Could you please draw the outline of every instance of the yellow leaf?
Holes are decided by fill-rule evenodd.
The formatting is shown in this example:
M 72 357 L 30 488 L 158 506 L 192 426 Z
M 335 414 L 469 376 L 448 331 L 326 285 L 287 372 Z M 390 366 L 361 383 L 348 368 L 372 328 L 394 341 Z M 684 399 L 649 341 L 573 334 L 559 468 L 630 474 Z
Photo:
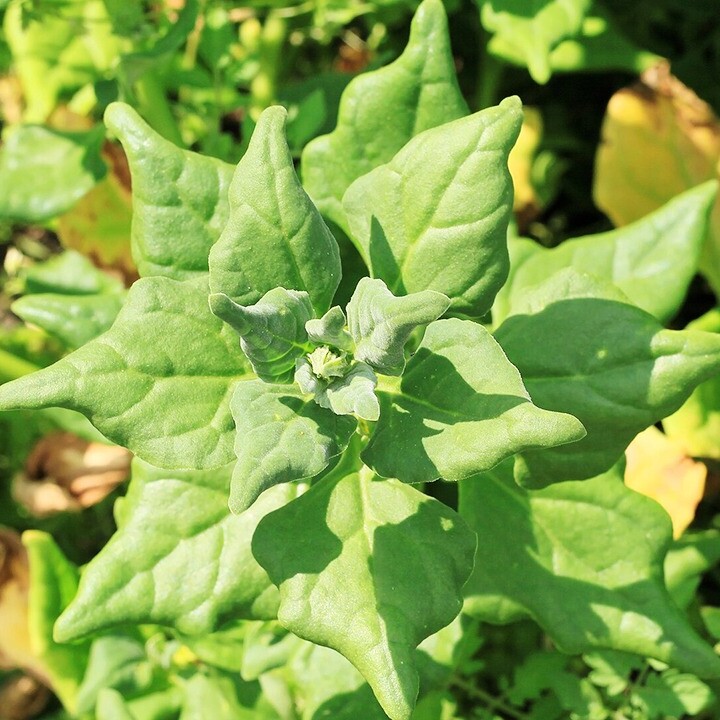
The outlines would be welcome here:
M 650 213 L 681 192 L 718 176 L 720 156 L 720 123 L 709 105 L 672 75 L 667 64 L 663 63 L 644 72 L 639 83 L 619 91 L 610 99 L 602 129 L 602 139 L 596 158 L 594 193 L 595 202 L 617 226 L 625 225 Z M 720 200 L 713 210 L 711 232 L 706 241 L 700 268 L 716 291 L 720 294 Z
M 679 537 L 692 521 L 698 504 L 703 496 L 707 472 L 706 466 L 702 463 L 692 460 L 687 454 L 682 444 L 670 439 L 654 426 L 637 435 L 626 451 L 627 465 L 625 475 L 625 482 L 628 487 L 655 500 L 664 508 L 671 518 L 675 538 Z
M 541 204 L 531 180 L 531 175 L 533 163 L 542 135 L 542 116 L 536 108 L 524 107 L 524 117 L 519 137 L 508 158 L 508 168 L 512 176 L 514 188 L 514 198 L 513 209 L 521 226 L 526 226 L 528 222 L 535 218 L 541 208 Z

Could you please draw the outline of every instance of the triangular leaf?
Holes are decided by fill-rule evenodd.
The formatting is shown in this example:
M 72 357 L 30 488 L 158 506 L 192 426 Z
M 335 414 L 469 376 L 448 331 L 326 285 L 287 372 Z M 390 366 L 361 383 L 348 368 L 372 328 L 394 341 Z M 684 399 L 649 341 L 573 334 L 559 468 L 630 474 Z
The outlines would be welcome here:
M 276 590 L 251 554 L 250 545 L 255 528 L 261 517 L 294 498 L 297 492 L 295 486 L 287 485 L 267 493 L 242 517 L 231 515 L 227 506 L 231 466 L 209 471 L 167 472 L 135 460 L 131 485 L 123 504 L 122 520 L 116 534 L 85 570 L 77 597 L 56 624 L 56 637 L 64 642 L 120 624 L 163 624 L 189 634 L 209 633 L 232 618 L 273 618 L 278 600 Z
M 223 293 L 211 294 L 209 300 L 212 312 L 235 329 L 241 337 L 241 347 L 259 378 L 269 383 L 288 383 L 292 381 L 296 360 L 311 350 L 305 326 L 307 321 L 312 318 L 313 310 L 307 293 L 288 290 L 278 287 L 266 293 L 256 305 L 241 306 Z
M 547 249 L 531 240 L 510 238 L 511 271 L 508 282 L 498 294 L 493 309 L 493 321 L 499 324 L 511 311 L 513 305 L 527 288 L 539 284 L 561 269 L 568 267 L 602 277 L 614 283 L 637 305 L 665 323 L 678 311 L 690 283 L 696 272 L 702 246 L 708 231 L 709 216 L 717 191 L 717 182 L 711 181 L 681 194 L 656 211 L 626 227 L 604 233 L 569 240 L 552 249 Z
M 133 285 L 124 307 L 110 330 L 48 368 L 0 387 L 0 409 L 33 408 L 60 406 L 82 412 L 109 439 L 129 449 L 147 461 L 163 467 L 206 468 L 228 464 L 233 458 L 232 449 L 235 433 L 229 406 L 234 381 L 249 372 L 234 333 L 222 333 L 222 322 L 213 316 L 207 304 L 207 291 L 201 283 L 181 282 L 159 277 L 141 280 Z
M 298 180 L 284 134 L 287 113 L 282 107 L 272 107 L 263 112 L 253 133 L 247 152 L 238 165 L 229 191 L 230 215 L 224 231 L 210 253 L 210 283 L 212 291 L 226 294 L 242 305 L 254 304 L 268 291 L 278 287 L 307 292 L 318 315 L 324 313 L 330 306 L 341 275 L 339 250 L 336 241 Z
M 105 121 L 110 131 L 119 137 L 127 155 L 132 176 L 133 208 L 132 235 L 133 257 L 141 276 L 164 276 L 180 280 L 206 273 L 208 269 L 208 253 L 227 223 L 229 212 L 227 195 L 234 167 L 214 158 L 183 150 L 161 137 L 144 122 L 133 108 L 123 103 L 112 103 L 106 110 Z
M 506 280 L 509 265 L 506 236 L 513 203 L 512 181 L 507 166 L 507 158 L 520 130 L 522 114 L 518 98 L 509 98 L 497 106 L 424 132 L 410 140 L 388 164 L 379 167 L 355 181 L 346 192 L 343 202 L 353 240 L 360 250 L 374 277 L 382 278 L 394 294 L 405 294 L 431 289 L 448 295 L 454 311 L 480 317 L 489 309 L 497 292 Z
M 231 405 L 237 429 L 235 448 L 237 462 L 233 474 L 229 505 L 233 512 L 241 513 L 251 506 L 264 490 L 278 484 L 313 477 L 325 469 L 333 458 L 342 453 L 356 428 L 356 420 L 348 416 L 339 416 L 320 406 L 312 399 L 302 395 L 295 386 L 275 385 L 256 381 L 238 383 Z
M 339 651 L 361 671 L 391 720 L 408 720 L 418 692 L 418 675 L 415 665 L 415 649 L 422 640 L 452 621 L 460 609 L 459 592 L 471 570 L 475 539 L 455 512 L 438 501 L 396 481 L 380 481 L 350 457 L 295 502 L 263 519 L 253 539 L 253 553 L 280 589 L 281 601 L 278 616 L 282 625 L 299 636 Z
M 356 360 L 365 362 L 379 372 L 388 375 L 400 375 L 405 367 L 404 346 L 410 335 L 417 327 L 426 325 L 440 317 L 450 305 L 450 300 L 440 293 L 428 290 L 401 297 L 394 296 L 382 280 L 363 278 L 359 283 L 347 307 L 348 327 L 355 344 L 354 356 Z
M 381 407 L 380 419 L 363 457 L 380 475 L 415 483 L 441 478 L 456 481 L 491 468 L 505 458 L 525 448 L 551 446 L 575 441 L 584 436 L 582 425 L 574 417 L 561 413 L 548 413 L 532 403 L 517 369 L 511 365 L 500 347 L 482 326 L 470 321 L 452 319 L 436 321 L 430 325 L 416 354 L 411 358 L 396 391 L 387 386 L 380 389 Z
M 330 345 L 344 351 L 353 351 L 353 341 L 351 335 L 345 330 L 346 320 L 345 315 L 340 307 L 335 306 L 329 309 L 320 319 L 312 319 L 307 322 L 305 327 L 309 338 L 313 342 L 319 345 Z
M 561 483 L 540 491 L 525 492 L 514 483 L 511 461 L 487 473 L 460 484 L 460 513 L 478 534 L 478 551 L 474 571 L 466 587 L 466 612 L 487 622 L 504 623 L 524 617 L 534 617 L 562 651 L 575 654 L 595 648 L 611 648 L 653 657 L 700 676 L 720 676 L 720 659 L 697 635 L 672 600 L 663 583 L 662 563 L 673 536 L 669 519 L 657 504 L 623 486 L 621 470 L 616 470 L 588 481 Z
M 495 335 L 508 357 L 518 367 L 534 403 L 545 409 L 571 413 L 587 428 L 587 437 L 574 445 L 524 453 L 517 460 L 517 480 L 529 487 L 540 487 L 564 480 L 581 480 L 606 471 L 616 462 L 635 435 L 677 409 L 697 384 L 720 371 L 720 337 L 709 333 L 665 330 L 654 318 L 630 303 L 620 291 L 605 281 L 567 269 L 559 272 L 542 285 L 528 292 L 522 305 L 500 326 Z
M 419 7 L 412 22 L 408 44 L 402 55 L 393 63 L 376 71 L 364 73 L 352 81 L 343 94 L 339 109 L 337 127 L 332 133 L 316 139 L 307 145 L 302 155 L 302 174 L 305 187 L 321 211 L 341 227 L 347 228 L 341 201 L 345 192 L 353 181 L 378 166 L 389 161 L 413 136 L 425 130 L 465 116 L 469 111 L 457 84 L 454 58 L 450 46 L 445 10 L 440 0 L 426 0 Z

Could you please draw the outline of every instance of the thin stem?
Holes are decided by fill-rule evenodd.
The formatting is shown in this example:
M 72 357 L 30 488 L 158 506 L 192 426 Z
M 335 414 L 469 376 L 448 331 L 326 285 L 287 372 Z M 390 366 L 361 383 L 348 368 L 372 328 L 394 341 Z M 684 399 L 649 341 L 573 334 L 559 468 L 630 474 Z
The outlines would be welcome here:
M 17 357 L 1 349 L 0 350 L 0 383 L 7 382 L 18 378 L 36 371 L 40 368 L 32 363 L 23 359 Z
M 454 677 L 450 684 L 456 686 L 472 698 L 482 701 L 489 711 L 493 711 L 498 710 L 514 720 L 527 720 L 528 716 L 527 714 L 508 705 L 503 699 L 494 697 L 490 694 L 458 677 Z

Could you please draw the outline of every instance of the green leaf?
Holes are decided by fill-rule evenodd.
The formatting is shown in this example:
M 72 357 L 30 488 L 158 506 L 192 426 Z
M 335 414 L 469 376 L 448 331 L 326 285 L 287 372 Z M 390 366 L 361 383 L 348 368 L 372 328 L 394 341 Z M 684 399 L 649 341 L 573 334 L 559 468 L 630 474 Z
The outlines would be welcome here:
M 452 319 L 434 322 L 427 329 L 423 342 L 409 362 L 397 388 L 385 386 L 378 391 L 381 401 L 380 419 L 363 457 L 374 470 L 384 477 L 395 477 L 405 482 L 418 483 L 442 478 L 457 481 L 491 468 L 505 458 L 526 448 L 543 447 L 576 441 L 584 435 L 582 425 L 571 415 L 544 411 L 532 403 L 517 369 L 508 362 L 501 348 L 481 325 L 468 321 Z
M 278 603 L 276 590 L 251 554 L 250 545 L 256 525 L 264 515 L 294 498 L 297 490 L 289 484 L 269 492 L 241 517 L 230 514 L 227 505 L 231 466 L 209 471 L 176 471 L 169 473 L 135 460 L 131 485 L 124 503 L 120 526 L 113 538 L 90 563 L 84 572 L 77 597 L 56 624 L 56 637 L 65 642 L 120 624 L 161 624 L 191 635 L 211 632 L 232 618 L 274 618 Z
M 689 532 L 685 533 L 673 543 L 665 558 L 664 570 L 666 586 L 676 605 L 682 609 L 688 608 L 695 599 L 698 588 L 704 574 L 720 562 L 720 534 L 715 530 L 708 530 L 700 532 Z
M 692 675 L 669 670 L 659 675 L 651 675 L 644 686 L 635 688 L 633 694 L 639 705 L 652 717 L 682 717 L 687 715 L 695 716 L 715 702 L 716 698 L 709 686 Z
M 529 487 L 542 487 L 553 482 L 584 479 L 608 470 L 620 457 L 634 436 L 678 408 L 696 385 L 720 370 L 720 337 L 704 332 L 665 330 L 653 317 L 631 304 L 617 288 L 598 278 L 579 274 L 569 268 L 556 274 L 545 283 L 528 291 L 525 300 L 494 334 L 512 363 L 518 367 L 534 403 L 549 410 L 570 413 L 582 421 L 588 436 L 573 445 L 524 453 L 516 459 L 517 480 Z
M 363 361 L 379 372 L 388 375 L 401 375 L 405 366 L 404 346 L 413 331 L 419 326 L 424 326 L 437 319 L 449 308 L 450 300 L 440 293 L 427 290 L 396 298 L 382 280 L 363 278 L 359 283 L 347 307 L 348 327 L 355 344 L 354 356 L 356 360 Z
M 336 306 L 329 309 L 320 319 L 312 319 L 307 322 L 305 326 L 309 339 L 314 343 L 318 345 L 330 345 L 344 351 L 352 351 L 354 347 L 353 339 L 349 333 L 345 330 L 346 320 L 345 315 L 340 307 Z
M 117 316 L 123 303 L 124 295 L 118 293 L 101 295 L 80 295 L 38 294 L 21 297 L 12 304 L 12 311 L 25 321 L 36 325 L 57 338 L 70 350 L 80 347 L 109 329 Z
M 23 533 L 23 543 L 27 549 L 30 571 L 30 583 L 28 607 L 28 622 L 31 645 L 34 655 L 40 659 L 49 676 L 53 690 L 61 700 L 65 708 L 71 713 L 75 712 L 78 689 L 85 673 L 88 660 L 88 646 L 84 644 L 71 646 L 61 645 L 53 640 L 53 625 L 60 614 L 68 605 L 76 593 L 78 584 L 78 572 L 76 567 L 67 560 L 50 535 L 35 530 Z
M 25 223 L 41 223 L 56 217 L 68 210 L 106 175 L 107 168 L 100 155 L 105 132 L 101 126 L 87 132 L 63 132 L 42 126 L 26 125 L 17 128 L 9 134 L 0 152 L 0 183 L 4 189 L 0 196 L 0 217 Z
M 340 465 L 296 501 L 262 520 L 253 539 L 253 553 L 280 590 L 279 621 L 290 631 L 313 642 L 334 648 L 352 662 L 368 681 L 383 708 L 392 720 L 409 720 L 418 690 L 418 674 L 415 668 L 415 649 L 422 640 L 452 621 L 460 609 L 459 592 L 471 570 L 475 539 L 455 512 L 439 502 L 396 480 L 378 481 L 368 469 L 359 467 L 351 453 Z
M 478 535 L 478 550 L 474 571 L 465 589 L 465 612 L 487 622 L 504 624 L 526 616 L 535 619 L 562 651 L 575 654 L 598 648 L 615 649 L 652 657 L 703 677 L 720 675 L 720 658 L 698 637 L 663 585 L 662 563 L 672 539 L 671 523 L 659 504 L 623 486 L 621 468 L 583 482 L 560 483 L 539 491 L 524 491 L 514 483 L 512 462 L 508 461 L 489 472 L 459 484 L 461 515 Z
M 134 260 L 141 276 L 164 276 L 179 280 L 196 277 L 208 272 L 208 253 L 227 223 L 230 211 L 227 195 L 234 167 L 216 159 L 180 149 L 153 131 L 130 106 L 122 103 L 112 103 L 105 112 L 105 124 L 120 140 L 127 155 L 132 176 L 133 204 L 132 240 Z
M 222 676 L 210 677 L 200 672 L 195 672 L 184 684 L 185 700 L 179 720 L 205 720 L 209 718 L 216 720 L 257 720 L 258 716 L 254 711 L 249 708 L 243 707 L 239 700 L 236 684 L 229 676 Z
M 360 362 L 354 364 L 347 374 L 331 383 L 316 394 L 315 399 L 320 406 L 331 409 L 334 414 L 341 415 L 354 414 L 363 419 L 375 422 L 379 417 L 380 407 L 375 391 L 378 380 L 371 367 L 364 363 Z
M 508 98 L 499 105 L 419 134 L 407 143 L 388 164 L 379 167 L 355 181 L 346 192 L 343 202 L 353 240 L 360 250 L 374 277 L 382 278 L 394 294 L 407 294 L 429 289 L 443 293 L 451 299 L 453 311 L 479 317 L 489 309 L 497 292 L 506 280 L 509 265 L 506 236 L 513 200 L 512 182 L 507 166 L 507 157 L 519 133 L 522 115 L 518 98 Z
M 99 692 L 96 712 L 97 714 L 97 720 L 138 720 L 130 711 L 122 695 L 117 691 L 111 688 L 104 688 Z
M 312 350 L 304 324 L 312 317 L 313 311 L 308 294 L 278 287 L 269 291 L 254 305 L 244 306 L 235 302 L 225 294 L 219 293 L 211 294 L 209 300 L 212 312 L 231 326 L 241 337 L 241 347 L 259 378 L 268 383 L 292 383 L 296 360 Z
M 689 285 L 696 273 L 703 242 L 708 230 L 709 217 L 717 192 L 717 181 L 709 181 L 678 196 L 656 211 L 630 225 L 608 232 L 569 240 L 552 249 L 547 249 L 530 240 L 510 238 L 511 271 L 509 281 L 498 294 L 493 309 L 493 320 L 498 324 L 508 316 L 526 289 L 539 284 L 561 269 L 568 267 L 604 278 L 618 286 L 633 303 L 654 316 L 663 324 L 673 317 L 682 304 Z
M 68 295 L 89 295 L 118 293 L 124 290 L 123 283 L 118 279 L 100 270 L 85 256 L 73 250 L 67 250 L 43 262 L 32 265 L 25 270 L 24 276 L 26 293 L 48 293 Z
M 284 134 L 287 113 L 282 107 L 272 107 L 263 112 L 252 136 L 247 152 L 238 165 L 229 191 L 230 215 L 225 229 L 209 254 L 211 291 L 224 293 L 243 306 L 255 303 L 268 291 L 278 287 L 307 292 L 318 315 L 324 313 L 330 306 L 341 275 L 340 258 L 337 243 L 298 180 Z
M 305 187 L 321 211 L 345 230 L 347 226 L 341 201 L 345 192 L 353 181 L 380 165 L 388 162 L 412 137 L 425 130 L 465 116 L 469 111 L 457 84 L 454 60 L 450 45 L 445 11 L 441 0 L 426 0 L 419 7 L 412 22 L 408 44 L 404 52 L 396 61 L 381 69 L 364 73 L 352 81 L 343 94 L 339 109 L 337 128 L 331 133 L 316 139 L 307 145 L 302 156 L 302 174 Z
M 563 40 L 574 37 L 580 33 L 585 15 L 591 8 L 592 0 L 476 0 L 480 8 L 482 26 L 493 35 L 489 45 L 489 50 L 500 57 L 523 57 L 533 79 L 540 84 L 546 83 L 551 75 L 550 54 Z
M 231 405 L 237 429 L 235 448 L 237 463 L 233 472 L 229 506 L 233 513 L 241 513 L 250 508 L 263 491 L 277 484 L 313 477 L 325 469 L 332 460 L 343 452 L 356 428 L 356 420 L 348 416 L 338 416 L 301 394 L 295 386 L 273 385 L 257 381 L 238 383 Z
M 233 458 L 232 448 L 235 434 L 229 403 L 235 380 L 248 374 L 248 368 L 233 333 L 222 333 L 222 322 L 211 314 L 207 302 L 207 291 L 201 285 L 158 277 L 141 280 L 134 285 L 114 325 L 109 331 L 46 369 L 0 387 L 0 409 L 11 409 L 61 406 L 81 412 L 110 440 L 129 449 L 145 460 L 159 466 L 203 469 L 228 464 Z

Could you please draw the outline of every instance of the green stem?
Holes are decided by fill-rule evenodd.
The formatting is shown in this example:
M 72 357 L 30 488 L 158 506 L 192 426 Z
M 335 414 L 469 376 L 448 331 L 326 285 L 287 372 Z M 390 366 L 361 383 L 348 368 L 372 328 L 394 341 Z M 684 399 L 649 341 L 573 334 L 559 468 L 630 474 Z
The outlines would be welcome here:
M 140 113 L 154 129 L 165 138 L 180 147 L 184 147 L 182 139 L 165 93 L 165 87 L 152 72 L 147 72 L 136 81 L 134 89 L 138 101 Z
M 482 47 L 478 61 L 476 90 L 475 95 L 475 109 L 480 110 L 497 104 L 499 87 L 505 64 L 489 52 L 489 34 L 481 29 L 481 39 Z
M 15 356 L 1 349 L 0 350 L 0 383 L 8 382 L 41 369 L 39 367 L 30 362 Z
M 527 720 L 528 716 L 527 714 L 510 706 L 501 698 L 497 698 L 481 689 L 458 677 L 454 677 L 450 684 L 459 688 L 470 697 L 481 701 L 491 712 L 496 711 L 500 711 L 513 720 Z
M 283 50 L 288 30 L 287 22 L 280 13 L 271 11 L 265 21 L 260 39 L 260 50 L 259 55 L 260 69 L 251 84 L 251 93 L 252 97 L 251 112 L 255 118 L 264 109 L 276 101 L 277 85 Z

